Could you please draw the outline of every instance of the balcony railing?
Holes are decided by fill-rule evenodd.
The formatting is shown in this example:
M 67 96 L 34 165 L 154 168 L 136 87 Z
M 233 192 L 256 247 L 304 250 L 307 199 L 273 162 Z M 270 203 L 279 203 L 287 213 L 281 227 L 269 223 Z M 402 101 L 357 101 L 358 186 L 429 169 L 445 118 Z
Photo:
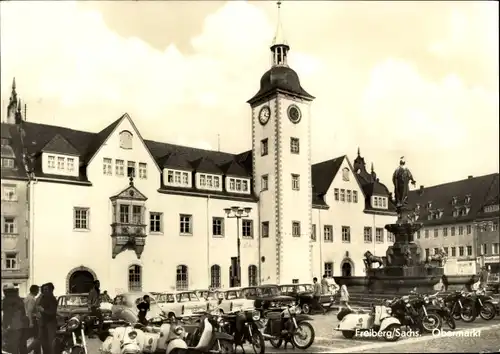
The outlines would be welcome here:
M 131 237 L 135 236 L 136 237 L 146 237 L 146 224 L 141 224 L 121 223 L 111 223 L 112 231 L 111 236 L 124 236 Z

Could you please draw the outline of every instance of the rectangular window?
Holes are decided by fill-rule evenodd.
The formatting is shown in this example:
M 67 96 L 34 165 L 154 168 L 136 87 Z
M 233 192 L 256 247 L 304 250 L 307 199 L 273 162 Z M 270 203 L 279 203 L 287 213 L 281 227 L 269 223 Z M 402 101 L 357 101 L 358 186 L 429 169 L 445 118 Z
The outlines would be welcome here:
M 331 225 L 324 225 L 324 241 L 327 242 L 333 242 L 333 226 Z
M 136 163 L 133 161 L 128 161 L 127 164 L 127 177 L 131 177 L 135 178 L 136 176 Z
M 120 223 L 125 224 L 129 224 L 130 222 L 130 205 L 126 204 L 120 204 L 119 209 L 119 211 Z
M 67 158 L 67 169 L 69 172 L 73 172 L 74 170 L 74 158 Z
M 451 247 L 451 257 L 456 257 L 456 247 Z
M 133 205 L 132 208 L 132 223 L 136 225 L 141 225 L 143 224 L 142 211 L 142 206 L 137 205 Z
M 498 231 L 498 222 L 493 222 L 492 227 L 492 231 Z
M 112 175 L 112 159 L 108 158 L 103 158 L 103 174 L 106 175 Z
M 263 191 L 268 190 L 268 175 L 266 174 L 261 177 L 261 190 Z
M 425 248 L 425 258 L 427 259 L 429 257 L 430 253 L 429 248 Z
M 358 201 L 358 196 L 357 191 L 353 191 L 352 194 L 353 192 L 353 203 L 357 203 Z
M 292 236 L 295 237 L 300 237 L 301 235 L 301 227 L 300 222 L 296 221 L 293 221 L 292 224 Z
M 13 252 L 6 252 L 5 255 L 5 269 L 11 270 L 18 269 L 18 257 L 17 253 Z
M 265 156 L 268 155 L 268 138 L 264 138 L 266 139 L 261 140 L 261 156 Z
M 451 229 L 451 236 L 455 236 L 455 227 L 452 226 Z
M 124 160 L 120 160 L 118 159 L 116 160 L 115 161 L 115 175 L 118 176 L 124 176 Z
M 345 189 L 341 189 L 340 192 L 340 200 L 341 202 L 345 202 Z
M 426 229 L 424 232 L 425 236 L 425 238 L 429 238 L 429 230 Z
M 262 227 L 261 231 L 262 235 L 262 238 L 268 238 L 269 236 L 269 222 L 265 221 L 267 222 L 262 222 Z
M 242 237 L 249 238 L 253 238 L 253 220 L 244 219 L 243 221 L 242 219 Z
M 434 237 L 437 238 L 438 236 L 438 230 L 436 227 L 433 232 L 434 233 Z
M 468 225 L 466 226 L 467 234 L 471 234 L 472 232 L 472 226 L 470 225 Z
M 147 164 L 145 163 L 139 163 L 139 178 L 142 179 L 147 179 Z
M 290 138 L 290 150 L 292 154 L 299 154 L 300 150 L 299 138 L 292 138 L 294 137 Z
M 65 158 L 63 157 L 58 157 L 57 160 L 57 169 L 60 170 L 64 170 L 65 168 Z
M 229 191 L 243 192 L 247 192 L 249 191 L 249 187 L 248 180 L 244 179 L 229 178 Z
M 347 195 L 346 193 L 347 198 L 347 202 L 351 203 L 349 202 L 351 202 L 351 190 L 348 190 L 346 191 Z
M 351 241 L 350 227 L 348 226 L 342 226 L 342 242 L 346 243 L 350 243 Z
M 382 228 L 376 228 L 376 242 L 379 243 L 383 243 L 384 241 L 384 229 Z
M 317 233 L 316 228 L 316 224 L 312 224 L 311 235 L 311 239 L 312 241 L 316 241 L 317 238 L 316 231 Z
M 162 231 L 162 224 L 163 214 L 159 212 L 150 212 L 150 232 L 157 233 L 161 233 Z
M 175 171 L 174 174 L 174 183 L 178 185 L 182 183 L 182 173 L 179 171 Z M 202 181 L 200 178 L 200 184 L 204 185 L 205 184 L 205 180 L 203 179 Z
M 335 201 L 339 201 L 339 190 L 340 189 L 336 188 L 334 190 L 334 197 Z
M 50 169 L 54 169 L 56 167 L 55 162 L 56 161 L 55 156 L 49 155 L 48 158 L 48 168 Z
M 300 176 L 297 174 L 293 174 L 291 175 L 292 181 L 292 189 L 295 190 L 300 190 Z
M 458 231 L 459 235 L 463 235 L 464 230 L 463 226 L 459 226 Z
M 492 246 L 492 254 L 495 255 L 499 254 L 500 252 L 500 243 L 493 243 Z
M 213 186 L 215 189 L 219 189 L 220 187 L 220 181 L 221 177 L 219 176 L 213 176 Z M 186 174 L 186 178 L 185 179 L 187 184 L 187 173 L 185 173 Z M 184 174 L 183 175 L 183 184 L 184 182 Z
M 367 243 L 371 243 L 373 242 L 372 233 L 372 228 L 370 227 L 364 227 L 364 242 Z
M 79 230 L 89 230 L 89 208 L 74 207 L 74 229 Z
M 5 201 L 17 201 L 17 190 L 15 185 L 2 184 L 2 200 Z
M 467 256 L 472 256 L 472 246 L 467 246 Z
M 17 232 L 16 221 L 15 217 L 4 217 L 4 221 L 3 232 L 5 234 L 16 234 Z
M 449 228 L 445 227 L 443 229 L 443 236 L 446 237 L 448 236 L 448 229 Z
M 324 274 L 328 275 L 326 276 L 328 277 L 332 277 L 333 275 L 333 263 L 331 262 L 325 262 L 324 265 Z
M 464 256 L 464 248 L 465 247 L 461 246 L 459 248 L 459 256 Z
M 481 254 L 483 255 L 487 255 L 488 253 L 487 244 L 483 244 L 482 246 L 481 244 Z
M 181 214 L 180 217 L 180 234 L 183 235 L 192 235 L 192 215 Z
M 218 217 L 213 217 L 212 226 L 212 233 L 214 237 L 223 237 L 224 235 L 224 218 Z
M 389 242 L 394 242 L 395 240 L 394 234 L 388 231 L 387 234 L 388 243 Z
M 1 161 L 1 167 L 4 168 L 14 168 L 14 159 L 12 158 L 3 158 L 2 156 Z

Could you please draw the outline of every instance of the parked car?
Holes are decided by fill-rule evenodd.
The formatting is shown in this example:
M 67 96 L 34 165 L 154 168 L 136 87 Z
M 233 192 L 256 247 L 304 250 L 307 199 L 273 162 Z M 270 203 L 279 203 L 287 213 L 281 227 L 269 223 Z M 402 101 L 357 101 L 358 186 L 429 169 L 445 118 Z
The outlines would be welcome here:
M 156 300 L 164 313 L 171 318 L 171 316 L 180 317 L 184 315 L 189 315 L 198 311 L 205 311 L 209 310 L 209 304 L 205 299 L 200 299 L 194 291 L 179 291 L 177 292 L 163 293 L 156 296 Z
M 57 314 L 58 318 L 62 321 L 70 318 L 78 314 L 78 315 L 85 316 L 90 315 L 90 310 L 88 304 L 88 293 L 81 293 L 77 294 L 71 294 L 63 295 L 58 297 L 58 303 Z M 101 311 L 104 317 L 111 315 L 111 308 L 107 302 L 101 302 Z
M 230 313 L 230 312 L 242 310 L 254 308 L 254 299 L 247 299 L 242 293 L 240 288 L 228 288 L 230 289 L 219 290 L 216 295 L 218 300 L 217 305 L 218 309 L 223 313 Z
M 217 307 L 219 302 L 218 293 L 219 290 L 195 290 L 195 292 L 200 299 L 203 299 L 208 302 L 209 306 L 209 309 L 213 309 Z
M 285 295 L 294 297 L 304 313 L 309 314 L 311 311 L 311 306 L 313 299 L 313 284 L 290 284 L 288 285 L 281 285 L 280 288 L 282 295 Z M 331 293 L 321 295 L 320 300 L 321 305 L 326 308 L 330 307 L 335 301 L 335 297 L 333 293 Z
M 262 286 L 246 287 L 241 289 L 242 296 L 248 299 L 254 300 L 254 307 L 258 309 L 266 309 L 272 307 L 277 307 L 283 305 L 288 305 L 295 304 L 295 298 L 290 296 L 282 295 L 278 285 L 260 285 Z
M 118 319 L 133 323 L 138 322 L 138 311 L 137 306 L 143 299 L 144 295 L 150 295 L 150 309 L 146 315 L 146 319 L 157 318 L 163 315 L 165 315 L 151 293 L 141 292 L 128 292 L 120 294 L 115 297 L 111 311 L 111 315 L 113 319 Z

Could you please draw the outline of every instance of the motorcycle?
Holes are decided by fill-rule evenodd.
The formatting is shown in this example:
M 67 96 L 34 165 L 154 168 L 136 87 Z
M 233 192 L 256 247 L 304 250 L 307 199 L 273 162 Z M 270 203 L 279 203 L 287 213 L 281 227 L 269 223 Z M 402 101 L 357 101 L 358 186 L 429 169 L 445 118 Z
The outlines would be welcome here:
M 239 311 L 233 314 L 222 315 L 223 319 L 226 321 L 222 329 L 227 333 L 233 335 L 236 347 L 239 346 L 243 347 L 244 343 L 249 343 L 252 347 L 255 354 L 265 354 L 265 341 L 257 323 L 260 319 L 260 312 L 253 309 L 248 309 Z
M 446 323 L 450 329 L 455 329 L 456 327 L 456 323 L 449 309 L 446 305 L 444 299 L 437 294 L 429 295 L 429 299 L 432 303 L 435 308 L 437 313 L 442 319 L 442 321 Z
M 475 300 L 475 310 L 483 320 L 489 321 L 495 318 L 496 314 L 496 307 L 491 296 L 486 295 L 486 293 L 483 289 L 483 291 L 477 291 L 473 296 L 472 294 L 472 299 Z
M 423 333 L 424 330 L 421 318 L 418 312 L 415 308 L 413 304 L 416 297 L 410 297 L 409 294 L 401 297 L 397 297 L 391 301 L 392 300 L 387 301 L 385 306 L 390 307 L 393 316 L 400 321 L 401 325 L 407 327 L 416 332 Z
M 263 333 L 264 339 L 269 340 L 271 344 L 274 348 L 280 348 L 284 341 L 286 346 L 289 341 L 295 347 L 301 349 L 307 349 L 313 344 L 315 337 L 315 332 L 314 328 L 309 321 L 314 319 L 308 315 L 302 314 L 299 306 L 295 305 L 290 305 L 284 308 L 273 309 L 265 313 L 265 317 L 261 321 L 261 326 Z
M 428 296 L 421 295 L 417 295 L 414 300 L 413 305 L 418 311 L 419 315 L 421 319 L 422 325 L 424 332 L 432 333 L 435 329 L 441 329 L 443 320 L 439 313 L 441 312 L 439 307 L 432 305 L 431 300 Z
M 477 315 L 475 309 L 475 302 L 472 298 L 472 295 L 463 291 L 457 291 L 445 297 L 444 300 L 446 305 L 450 310 L 450 312 L 455 320 L 462 320 L 467 323 L 474 321 Z
M 87 354 L 87 347 L 85 337 L 85 322 L 81 320 L 80 316 L 78 315 L 72 317 L 57 330 L 53 345 L 54 351 L 55 353 L 68 354 Z
M 351 340 L 357 333 L 372 330 L 379 336 L 383 336 L 386 341 L 396 341 L 399 339 L 400 335 L 401 322 L 396 318 L 392 316 L 392 309 L 383 305 L 375 305 L 370 312 L 347 313 L 342 319 L 336 329 L 337 331 L 341 331 L 344 337 Z

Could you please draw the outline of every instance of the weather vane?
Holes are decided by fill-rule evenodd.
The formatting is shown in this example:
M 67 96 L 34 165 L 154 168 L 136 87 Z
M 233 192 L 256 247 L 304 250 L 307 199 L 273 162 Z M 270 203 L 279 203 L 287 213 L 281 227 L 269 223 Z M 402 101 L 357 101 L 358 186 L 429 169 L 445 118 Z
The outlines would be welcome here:
M 277 1 L 277 3 L 278 9 L 279 9 L 281 5 L 281 1 Z

